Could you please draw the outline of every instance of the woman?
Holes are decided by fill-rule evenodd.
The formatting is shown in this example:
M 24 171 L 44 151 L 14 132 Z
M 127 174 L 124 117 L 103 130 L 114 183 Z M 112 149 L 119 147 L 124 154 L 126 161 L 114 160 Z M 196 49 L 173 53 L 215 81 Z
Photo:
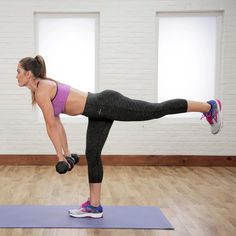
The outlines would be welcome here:
M 219 100 L 213 100 L 206 102 L 189 101 L 182 99 L 174 99 L 160 103 L 149 103 L 144 101 L 134 100 L 126 97 L 115 91 L 107 90 L 94 94 L 81 91 L 46 77 L 46 66 L 43 58 L 39 55 L 34 58 L 27 57 L 20 60 L 17 69 L 17 79 L 20 87 L 27 87 L 31 90 L 32 96 L 32 104 L 37 103 L 41 109 L 44 117 L 48 135 L 53 143 L 59 161 L 66 161 L 65 156 L 70 156 L 70 151 L 68 147 L 66 134 L 59 116 L 61 112 L 71 116 L 80 115 L 88 116 L 88 124 L 86 142 L 86 155 L 88 167 L 90 198 L 77 209 L 70 210 L 69 214 L 74 217 L 90 217 L 99 218 L 103 216 L 103 209 L 100 202 L 101 188 L 101 184 L 103 176 L 103 168 L 101 160 L 101 152 L 109 132 L 114 120 L 123 121 L 141 121 L 155 119 L 162 117 L 169 114 L 174 114 L 188 112 L 201 112 L 211 126 L 211 132 L 216 135 L 220 130 L 222 125 L 221 118 L 221 104 Z

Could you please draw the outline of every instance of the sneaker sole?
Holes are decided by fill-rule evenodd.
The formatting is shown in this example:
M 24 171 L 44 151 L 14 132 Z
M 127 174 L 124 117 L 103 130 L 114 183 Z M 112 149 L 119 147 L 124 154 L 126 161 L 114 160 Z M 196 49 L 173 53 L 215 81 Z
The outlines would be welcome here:
M 218 118 L 220 122 L 220 128 L 216 131 L 218 132 L 212 132 L 212 134 L 216 134 L 219 133 L 223 126 L 223 122 L 221 114 L 221 104 L 220 106 L 221 103 L 218 99 L 214 100 L 216 101 L 218 112 Z
M 69 213 L 70 216 L 76 218 L 102 218 L 103 216 L 103 212 L 101 213 L 85 213 L 81 215 L 76 215 L 72 213 Z

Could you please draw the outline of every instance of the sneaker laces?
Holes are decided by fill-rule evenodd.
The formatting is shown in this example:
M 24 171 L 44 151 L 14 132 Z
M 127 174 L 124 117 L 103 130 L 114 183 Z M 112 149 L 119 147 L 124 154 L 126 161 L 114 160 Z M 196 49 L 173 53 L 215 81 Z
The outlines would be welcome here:
M 212 117 L 210 110 L 209 112 L 203 113 L 202 118 L 201 116 L 201 121 L 203 118 L 207 118 L 205 119 L 209 122 L 208 123 L 212 125 L 213 123 L 213 115 Z

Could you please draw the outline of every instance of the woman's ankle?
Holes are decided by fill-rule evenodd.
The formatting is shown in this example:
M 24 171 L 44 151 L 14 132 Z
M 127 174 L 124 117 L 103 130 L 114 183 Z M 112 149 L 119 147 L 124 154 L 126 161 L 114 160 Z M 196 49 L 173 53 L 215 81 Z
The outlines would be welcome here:
M 96 207 L 100 206 L 100 202 L 97 201 L 93 202 L 90 201 L 90 205 L 94 207 Z

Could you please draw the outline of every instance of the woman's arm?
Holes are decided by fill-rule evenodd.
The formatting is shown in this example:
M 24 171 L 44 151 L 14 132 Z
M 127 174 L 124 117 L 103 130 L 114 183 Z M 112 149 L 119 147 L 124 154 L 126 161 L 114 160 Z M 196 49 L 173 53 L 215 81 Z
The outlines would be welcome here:
M 63 124 L 61 122 L 60 117 L 56 117 L 57 127 L 59 128 L 57 128 L 59 131 L 61 141 L 63 152 L 64 150 L 64 156 L 70 156 L 70 152 L 68 146 L 67 138 L 65 130 Z
M 53 144 L 59 161 L 65 161 L 65 159 L 62 152 L 63 148 L 62 143 L 60 137 L 60 133 L 58 129 L 58 127 L 55 116 L 54 115 L 54 111 L 51 102 L 49 94 L 49 90 L 48 92 L 47 89 L 41 89 L 41 91 L 34 95 L 37 103 L 41 109 L 42 110 L 45 121 L 47 132 L 49 137 Z

